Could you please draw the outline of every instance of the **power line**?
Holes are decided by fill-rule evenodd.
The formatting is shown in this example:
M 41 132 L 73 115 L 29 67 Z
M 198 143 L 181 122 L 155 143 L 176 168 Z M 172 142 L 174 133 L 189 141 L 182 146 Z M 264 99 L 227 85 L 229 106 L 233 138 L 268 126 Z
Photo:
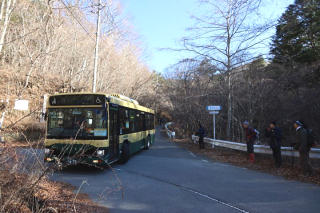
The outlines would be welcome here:
M 83 25 L 75 16 L 68 6 L 64 1 L 65 0 L 60 0 L 61 2 L 69 12 L 70 14 L 74 19 L 82 28 L 93 41 L 95 41 L 95 40 L 90 33 Z

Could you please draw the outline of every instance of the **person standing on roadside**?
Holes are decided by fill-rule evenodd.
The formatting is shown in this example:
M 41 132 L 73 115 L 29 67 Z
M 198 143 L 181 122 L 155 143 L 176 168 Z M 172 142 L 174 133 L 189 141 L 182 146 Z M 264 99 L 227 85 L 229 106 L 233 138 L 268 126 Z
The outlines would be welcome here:
M 309 155 L 310 147 L 308 143 L 308 130 L 305 126 L 301 121 L 295 121 L 294 124 L 293 124 L 296 131 L 297 140 L 295 145 L 294 148 L 299 151 L 299 156 L 300 166 L 304 175 L 312 175 L 313 171 L 309 161 Z
M 172 142 L 174 142 L 175 136 L 175 130 L 173 129 L 170 136 Z
M 199 128 L 197 134 L 197 135 L 199 138 L 199 147 L 200 149 L 204 149 L 204 142 L 205 130 L 201 124 L 200 122 L 199 124 Z
M 280 168 L 282 163 L 281 150 L 281 146 L 282 134 L 280 129 L 276 126 L 276 122 L 274 121 L 270 123 L 269 126 L 266 130 L 266 137 L 270 138 L 269 145 L 273 152 L 273 156 L 276 168 Z
M 254 163 L 255 159 L 254 150 L 254 143 L 256 139 L 256 132 L 253 128 L 249 126 L 249 122 L 244 120 L 243 125 L 242 125 L 245 131 L 246 140 L 247 148 L 247 152 L 249 156 L 249 159 L 251 163 Z

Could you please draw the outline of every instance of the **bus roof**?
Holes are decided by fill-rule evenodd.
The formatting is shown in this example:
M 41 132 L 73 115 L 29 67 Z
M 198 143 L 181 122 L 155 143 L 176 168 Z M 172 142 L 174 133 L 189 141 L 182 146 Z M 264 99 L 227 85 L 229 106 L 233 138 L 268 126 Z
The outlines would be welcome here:
M 111 94 L 111 95 L 103 93 L 99 93 L 81 92 L 78 92 L 74 93 L 61 93 L 50 95 L 50 97 L 58 96 L 75 95 L 102 95 L 106 97 L 109 101 L 111 103 L 115 104 L 129 108 L 135 109 L 146 112 L 154 114 L 154 110 L 151 109 L 140 105 L 137 101 L 125 96 L 118 94 Z M 50 103 L 48 103 L 48 106 L 50 106 Z M 64 107 L 68 107 L 70 106 L 66 106 Z

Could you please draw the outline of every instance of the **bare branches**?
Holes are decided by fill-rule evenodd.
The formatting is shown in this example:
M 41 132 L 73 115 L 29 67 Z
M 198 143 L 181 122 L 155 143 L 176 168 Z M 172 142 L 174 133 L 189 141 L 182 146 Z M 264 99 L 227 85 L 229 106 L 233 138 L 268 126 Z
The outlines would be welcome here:
M 233 103 L 233 85 L 232 72 L 240 66 L 246 61 L 252 61 L 256 56 L 250 52 L 261 45 L 264 39 L 262 35 L 270 29 L 270 25 L 254 26 L 250 26 L 248 19 L 255 17 L 252 15 L 256 12 L 260 5 L 260 0 L 221 0 L 217 1 L 213 0 L 200 0 L 201 4 L 207 9 L 202 16 L 193 16 L 195 22 L 195 26 L 188 29 L 191 34 L 187 37 L 182 39 L 182 46 L 184 47 L 176 51 L 187 51 L 193 53 L 200 58 L 208 59 L 221 72 L 225 74 L 225 83 L 227 87 L 228 114 L 227 133 L 230 138 L 232 129 Z
M 10 29 L 3 44 L 5 53 L 1 55 L 1 65 L 7 65 L 12 68 L 15 82 L 9 86 L 17 92 L 17 96 L 25 96 L 34 86 L 41 87 L 38 91 L 40 93 L 88 91 L 91 86 L 93 67 L 93 55 L 94 45 L 92 37 L 94 33 L 94 15 L 96 6 L 91 0 L 70 1 L 59 0 L 50 2 L 36 1 L 25 1 L 16 3 L 15 23 L 10 25 Z M 135 34 L 131 31 L 127 21 L 121 13 L 121 8 L 117 1 L 102 0 L 102 15 L 101 42 L 99 46 L 101 57 L 99 61 L 100 69 L 97 74 L 97 87 L 99 91 L 109 93 L 120 93 L 128 96 L 134 93 L 134 97 L 142 97 L 143 91 L 152 91 L 152 76 L 150 71 L 143 63 L 141 59 L 142 52 L 137 43 Z M 42 83 L 47 84 L 57 84 L 53 87 L 41 88 Z M 1 4 L 9 0 L 1 1 L 0 9 L 4 8 L 3 16 L 7 5 Z M 45 78 L 43 82 L 35 82 L 40 78 Z M 49 83 L 49 78 L 55 78 L 53 82 Z
M 82 23 L 82 22 L 78 20 L 78 19 L 73 13 L 70 8 L 64 1 L 65 0 L 60 0 L 61 2 L 65 7 L 68 11 L 72 17 L 81 27 L 92 40 L 95 41 L 95 39 L 91 34 Z
M 270 29 L 271 25 L 266 25 L 250 27 L 248 23 L 248 20 L 260 5 L 260 0 L 249 0 L 251 1 L 237 0 L 228 1 L 224 0 L 218 1 L 205 0 L 200 2 L 208 8 L 208 9 L 202 17 L 194 16 L 193 17 L 196 22 L 194 27 L 188 29 L 191 35 L 182 39 L 183 46 L 182 50 L 188 51 L 209 59 L 216 63 L 227 72 L 231 69 L 235 68 L 234 61 L 237 58 L 241 55 L 260 44 L 263 40 L 262 35 Z

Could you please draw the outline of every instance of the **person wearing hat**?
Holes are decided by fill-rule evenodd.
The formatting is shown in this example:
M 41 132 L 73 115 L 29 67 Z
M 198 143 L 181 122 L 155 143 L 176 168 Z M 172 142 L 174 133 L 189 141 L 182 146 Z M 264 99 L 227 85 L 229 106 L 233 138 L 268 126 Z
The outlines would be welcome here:
M 296 129 L 297 140 L 296 144 L 294 148 L 299 151 L 299 160 L 300 166 L 304 175 L 312 175 L 313 170 L 310 164 L 309 159 L 309 154 L 310 148 L 308 145 L 308 134 L 307 129 L 306 129 L 304 124 L 300 121 L 295 121 L 293 127 L 294 125 L 295 131 Z
M 243 125 L 242 125 L 245 131 L 246 140 L 247 148 L 247 152 L 249 156 L 249 159 L 251 163 L 254 163 L 255 159 L 254 150 L 254 143 L 256 139 L 256 134 L 255 130 L 251 127 L 249 126 L 249 122 L 244 120 Z
M 269 145 L 273 152 L 273 156 L 276 168 L 280 168 L 281 164 L 282 164 L 281 151 L 281 146 L 282 134 L 280 129 L 276 126 L 276 122 L 274 121 L 270 123 L 268 128 L 266 130 L 266 137 L 270 138 Z

